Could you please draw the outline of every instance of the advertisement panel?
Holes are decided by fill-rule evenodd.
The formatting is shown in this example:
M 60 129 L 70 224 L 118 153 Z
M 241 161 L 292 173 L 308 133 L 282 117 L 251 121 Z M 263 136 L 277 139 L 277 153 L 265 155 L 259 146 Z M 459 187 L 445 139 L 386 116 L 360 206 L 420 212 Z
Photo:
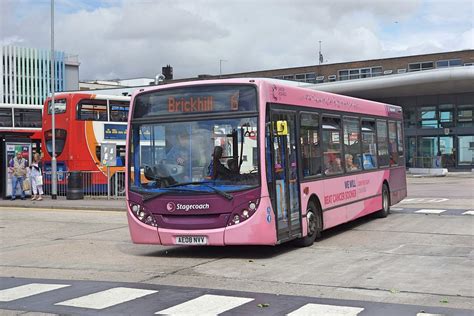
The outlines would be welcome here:
M 15 156 L 16 152 L 20 151 L 22 153 L 22 157 L 27 160 L 29 165 L 31 161 L 31 143 L 6 142 L 5 147 L 5 164 L 6 162 L 5 170 L 7 170 L 5 179 L 4 177 L 6 192 L 6 197 L 10 197 L 12 193 L 12 171 L 10 167 L 10 162 Z M 16 193 L 19 196 L 21 193 L 20 189 L 18 186 Z M 30 195 L 31 191 L 25 191 L 26 195 Z

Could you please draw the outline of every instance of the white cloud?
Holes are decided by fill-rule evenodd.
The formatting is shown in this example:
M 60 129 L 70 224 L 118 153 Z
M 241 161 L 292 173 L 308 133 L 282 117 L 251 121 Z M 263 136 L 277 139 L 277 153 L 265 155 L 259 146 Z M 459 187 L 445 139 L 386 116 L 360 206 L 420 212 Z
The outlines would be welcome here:
M 224 73 L 240 72 L 317 64 L 318 40 L 322 41 L 324 57 L 330 62 L 350 61 L 402 55 L 469 48 L 469 43 L 472 38 L 472 12 L 465 0 L 441 1 L 402 0 L 396 1 L 365 0 L 361 1 L 263 0 L 258 1 L 242 0 L 223 1 L 215 0 L 178 1 L 150 0 L 97 1 L 97 5 L 90 1 L 84 3 L 68 0 L 60 0 L 56 14 L 55 25 L 56 48 L 79 56 L 81 79 L 127 78 L 145 76 L 153 77 L 168 63 L 174 67 L 175 77 L 189 77 L 204 73 L 216 75 L 219 71 L 219 60 L 223 58 L 222 67 Z M 50 44 L 49 2 L 0 0 L 2 7 L 2 43 L 21 43 L 26 46 L 48 48 Z M 446 7 L 464 6 L 457 20 L 445 17 Z

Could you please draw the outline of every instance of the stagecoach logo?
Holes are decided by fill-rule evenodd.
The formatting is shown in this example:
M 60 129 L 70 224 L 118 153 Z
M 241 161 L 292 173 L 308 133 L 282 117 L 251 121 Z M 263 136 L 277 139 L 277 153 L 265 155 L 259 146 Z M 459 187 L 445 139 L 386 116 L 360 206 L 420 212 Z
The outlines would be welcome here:
M 168 202 L 166 206 L 167 210 L 170 212 L 172 212 L 176 210 L 183 210 L 187 212 L 191 210 L 206 210 L 210 208 L 210 206 L 208 203 L 200 204 L 184 204 L 178 203 L 176 204 L 172 202 Z
M 171 212 L 175 211 L 176 207 L 176 205 L 172 202 L 168 202 L 166 206 L 167 210 L 170 212 Z

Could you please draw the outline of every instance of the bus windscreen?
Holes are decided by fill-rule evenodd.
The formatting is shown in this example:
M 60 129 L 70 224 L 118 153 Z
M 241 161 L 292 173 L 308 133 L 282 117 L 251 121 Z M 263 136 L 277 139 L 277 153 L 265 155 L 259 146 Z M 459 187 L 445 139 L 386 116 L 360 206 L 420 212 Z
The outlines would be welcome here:
M 213 119 L 203 120 L 192 120 L 184 122 L 154 123 L 134 124 L 131 129 L 131 166 L 130 180 L 132 190 L 153 192 L 168 191 L 170 187 L 185 186 L 192 183 L 195 189 L 209 192 L 209 183 L 223 191 L 233 191 L 251 188 L 259 184 L 259 167 L 257 145 L 257 117 L 242 118 Z M 204 184 L 197 188 L 195 184 Z

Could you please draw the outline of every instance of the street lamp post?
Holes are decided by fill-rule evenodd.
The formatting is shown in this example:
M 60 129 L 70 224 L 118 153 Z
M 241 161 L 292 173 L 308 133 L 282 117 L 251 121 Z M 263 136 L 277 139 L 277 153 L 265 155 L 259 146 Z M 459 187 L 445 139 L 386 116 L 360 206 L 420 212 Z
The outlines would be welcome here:
M 54 0 L 51 0 L 51 54 L 50 58 L 51 68 L 51 104 L 52 126 L 52 159 L 51 164 L 52 178 L 52 182 L 51 195 L 52 199 L 57 199 L 57 167 L 55 141 L 56 137 L 55 136 L 55 67 L 54 44 Z
M 219 78 L 221 77 L 222 73 L 222 62 L 226 62 L 228 60 L 220 59 L 219 62 Z

